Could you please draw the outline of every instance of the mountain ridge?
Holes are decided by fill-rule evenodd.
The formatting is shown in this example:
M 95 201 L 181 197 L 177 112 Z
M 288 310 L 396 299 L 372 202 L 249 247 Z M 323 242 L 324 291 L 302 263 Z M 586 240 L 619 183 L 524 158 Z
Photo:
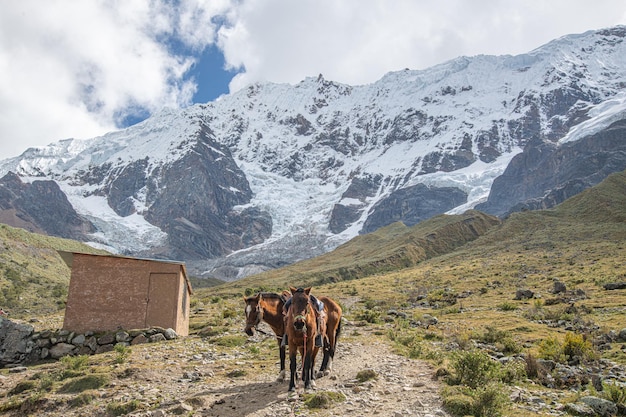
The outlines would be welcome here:
M 26 182 L 44 178 L 56 182 L 78 214 L 92 223 L 97 232 L 83 236 L 90 244 L 123 253 L 185 259 L 193 273 L 233 279 L 322 254 L 362 232 L 371 231 L 397 220 L 412 224 L 439 213 L 427 213 L 415 205 L 426 198 L 443 213 L 458 214 L 497 197 L 492 187 L 514 159 L 527 158 L 539 149 L 554 151 L 568 135 L 572 143 L 599 133 L 626 116 L 624 89 L 626 82 L 626 26 L 616 27 L 561 37 L 524 55 L 461 57 L 425 70 L 405 70 L 389 73 L 373 84 L 354 87 L 326 80 L 321 76 L 308 78 L 293 86 L 285 84 L 256 84 L 212 102 L 177 111 L 168 109 L 128 129 L 85 141 L 65 140 L 0 162 L 0 176 L 13 171 Z M 552 205 L 594 183 L 578 180 L 572 168 L 571 189 L 562 192 L 537 186 L 534 194 L 507 201 L 490 214 L 504 215 L 511 209 L 546 207 L 547 202 L 529 202 L 552 192 Z M 610 172 L 624 169 L 624 160 L 614 152 Z M 502 187 L 531 187 L 528 183 L 504 182 Z M 540 185 L 549 173 L 543 168 L 541 178 L 531 180 Z M 581 151 L 593 158 L 594 144 Z M 610 173 L 602 171 L 595 181 Z

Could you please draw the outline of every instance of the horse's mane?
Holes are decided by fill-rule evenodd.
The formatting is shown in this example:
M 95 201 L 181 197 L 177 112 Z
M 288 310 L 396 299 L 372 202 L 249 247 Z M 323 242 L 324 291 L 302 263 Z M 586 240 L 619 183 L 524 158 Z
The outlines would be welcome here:
M 259 293 L 262 296 L 260 297 L 271 299 L 278 299 L 282 301 L 284 304 L 286 301 L 284 295 L 270 292 L 263 292 Z

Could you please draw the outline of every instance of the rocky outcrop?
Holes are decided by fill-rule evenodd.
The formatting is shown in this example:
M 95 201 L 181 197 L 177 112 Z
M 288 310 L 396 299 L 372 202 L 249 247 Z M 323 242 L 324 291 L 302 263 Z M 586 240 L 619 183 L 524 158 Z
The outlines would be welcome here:
M 443 213 L 467 201 L 467 194 L 458 188 L 450 187 L 429 187 L 423 184 L 417 185 L 397 190 L 374 206 L 363 226 L 361 233 L 369 233 L 381 227 L 400 221 L 407 226 L 411 226 L 436 215 Z
M 152 176 L 149 199 L 153 202 L 144 216 L 149 222 L 158 226 L 168 234 L 168 248 L 164 251 L 174 257 L 185 259 L 201 259 L 225 255 L 233 251 L 254 245 L 262 242 L 271 235 L 272 220 L 269 214 L 254 207 L 249 207 L 239 210 L 234 207 L 249 203 L 252 193 L 246 177 L 234 161 L 227 147 L 215 142 L 208 128 L 202 131 L 192 151 L 170 165 L 162 167 L 156 179 Z
M 358 220 L 362 214 L 366 206 L 367 198 L 375 195 L 382 181 L 382 175 L 367 175 L 363 177 L 356 177 L 352 179 L 348 188 L 343 194 L 341 202 L 334 205 L 329 223 L 329 229 L 336 234 L 342 232 L 351 224 Z
M 85 240 L 86 235 L 95 231 L 94 226 L 76 212 L 56 182 L 49 180 L 36 180 L 31 183 L 24 183 L 17 174 L 10 172 L 0 179 L 0 221 L 11 226 L 23 228 L 30 231 L 55 236 L 80 240 Z
M 571 143 L 565 143 L 559 146 L 548 142 L 530 142 L 523 152 L 513 159 L 503 174 L 494 180 L 487 202 L 477 205 L 476 209 L 499 216 L 504 216 L 513 211 L 528 209 L 551 208 L 583 190 L 599 183 L 611 173 L 623 171 L 626 167 L 626 120 L 621 120 L 612 124 L 608 129 Z

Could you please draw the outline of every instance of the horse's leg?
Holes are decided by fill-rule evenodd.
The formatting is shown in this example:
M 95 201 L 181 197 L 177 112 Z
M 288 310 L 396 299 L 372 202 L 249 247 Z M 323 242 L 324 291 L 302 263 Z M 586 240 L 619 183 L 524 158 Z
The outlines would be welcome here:
M 290 364 L 290 377 L 289 390 L 290 392 L 295 391 L 296 371 L 296 367 L 297 349 L 294 344 L 294 346 L 290 346 L 289 350 Z
M 339 336 L 341 332 L 341 315 L 339 315 L 336 323 L 334 327 L 334 331 L 332 333 L 332 338 L 333 340 L 331 344 L 329 342 L 327 370 L 329 374 L 332 370 L 333 363 Z
M 310 372 L 311 384 L 314 389 L 316 384 L 315 381 L 316 377 L 315 364 L 319 350 L 321 350 L 317 347 L 314 347 L 313 349 L 311 363 Z
M 285 379 L 286 373 L 285 366 L 286 352 L 286 348 L 282 343 L 282 337 L 278 339 L 279 352 L 280 360 L 280 371 L 279 375 L 277 379 L 279 382 L 283 382 Z
M 330 355 L 333 350 L 334 336 L 331 335 L 331 337 L 329 337 L 327 343 L 325 340 L 323 351 L 323 357 L 321 365 L 319 371 L 319 376 L 323 376 L 328 369 L 331 361 L 331 357 Z
M 334 321 L 330 315 L 327 316 L 326 329 L 326 336 L 324 340 L 323 359 L 319 370 L 320 376 L 327 375 L 328 371 L 329 365 L 332 360 L 331 351 L 334 355 L 335 332 L 334 331 L 335 325 Z
M 305 390 L 307 390 L 312 388 L 311 381 L 311 372 L 312 366 L 311 368 L 312 360 L 312 354 L 311 350 L 308 350 L 304 358 L 303 362 L 304 366 L 303 365 L 304 371 L 303 370 L 304 380 L 304 386 Z

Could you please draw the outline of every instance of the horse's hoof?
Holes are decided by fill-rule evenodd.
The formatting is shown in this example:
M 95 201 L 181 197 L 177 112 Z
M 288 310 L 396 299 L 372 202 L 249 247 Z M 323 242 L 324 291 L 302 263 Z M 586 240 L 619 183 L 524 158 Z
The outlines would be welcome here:
M 285 380 L 286 375 L 285 371 L 281 371 L 278 376 L 277 378 L 277 382 L 284 382 Z

